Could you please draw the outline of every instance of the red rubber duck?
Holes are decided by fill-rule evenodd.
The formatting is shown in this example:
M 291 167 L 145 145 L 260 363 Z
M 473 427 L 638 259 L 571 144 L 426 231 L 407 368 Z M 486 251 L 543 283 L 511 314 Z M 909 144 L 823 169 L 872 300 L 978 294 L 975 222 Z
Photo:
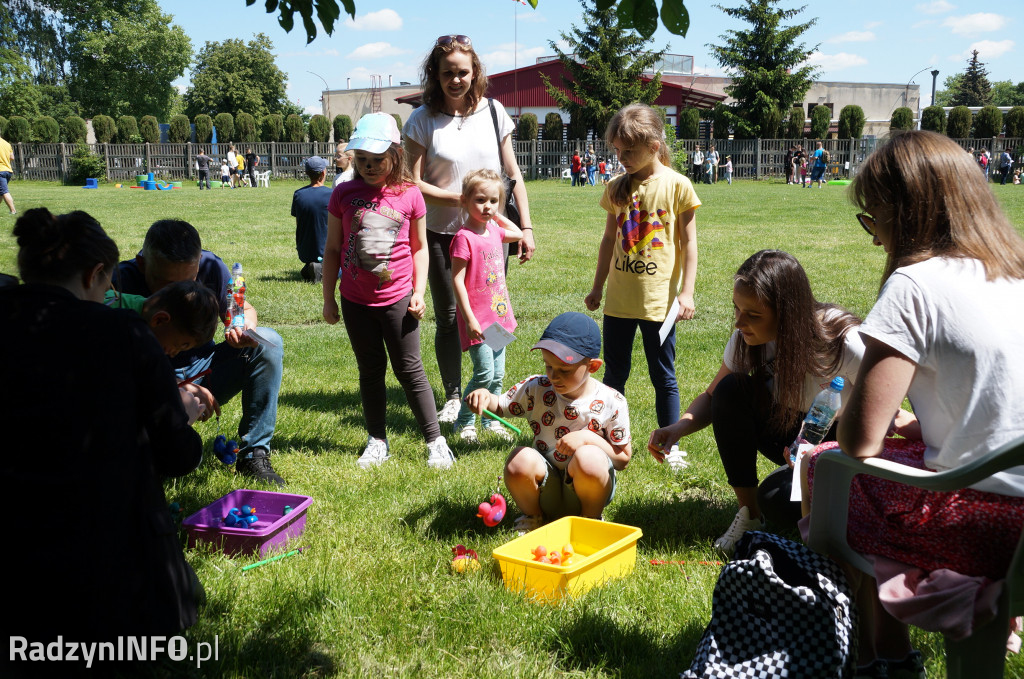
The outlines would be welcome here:
M 484 502 L 479 505 L 477 516 L 482 518 L 485 525 L 489 527 L 493 527 L 499 524 L 504 518 L 507 508 L 506 500 L 500 493 L 496 493 L 491 496 L 490 502 Z

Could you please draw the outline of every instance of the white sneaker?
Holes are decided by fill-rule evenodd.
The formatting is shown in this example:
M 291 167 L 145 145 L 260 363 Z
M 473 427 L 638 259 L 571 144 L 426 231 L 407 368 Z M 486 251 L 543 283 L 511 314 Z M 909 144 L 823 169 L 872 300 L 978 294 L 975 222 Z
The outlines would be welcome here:
M 437 421 L 443 423 L 454 423 L 457 418 L 461 405 L 461 400 L 457 398 L 448 400 L 442 408 L 437 414 Z
M 474 425 L 467 425 L 462 427 L 458 427 L 454 430 L 460 441 L 465 442 L 474 443 L 478 442 L 478 438 L 476 429 Z
M 378 465 L 389 459 L 389 446 L 387 441 L 369 436 L 364 451 L 357 461 L 360 467 L 367 468 Z
M 678 444 L 674 444 L 670 449 L 669 453 L 665 455 L 664 462 L 675 472 L 679 472 L 684 470 L 689 467 L 689 463 L 687 459 L 687 452 L 680 449 Z
M 496 420 L 489 420 L 484 425 L 484 429 L 490 433 L 504 441 L 509 442 L 513 441 L 513 436 L 501 423 Z
M 453 454 L 443 436 L 440 436 L 432 442 L 427 444 L 428 454 L 428 459 L 427 463 L 429 467 L 437 469 L 447 469 L 453 466 L 455 459 Z
M 515 521 L 513 527 L 518 536 L 522 536 L 544 525 L 544 521 L 543 516 L 532 516 L 523 514 L 519 516 Z
M 745 532 L 752 530 L 762 530 L 764 526 L 763 518 L 751 519 L 748 507 L 741 507 L 728 530 L 714 542 L 714 548 L 727 558 L 731 559 L 735 551 L 736 545 Z

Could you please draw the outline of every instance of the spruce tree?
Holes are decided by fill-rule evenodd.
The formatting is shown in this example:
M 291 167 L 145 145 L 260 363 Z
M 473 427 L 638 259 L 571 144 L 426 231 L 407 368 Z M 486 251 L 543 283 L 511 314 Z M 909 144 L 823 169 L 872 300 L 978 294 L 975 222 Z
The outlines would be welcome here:
M 978 60 L 978 51 L 973 49 L 971 58 L 968 62 L 968 66 L 961 81 L 959 90 L 955 93 L 951 102 L 952 106 L 962 105 L 967 106 L 984 106 L 990 103 L 991 97 L 991 86 L 987 78 L 987 72 L 984 68 L 984 63 Z
M 809 55 L 817 51 L 817 45 L 809 49 L 797 41 L 817 20 L 813 19 L 805 23 L 786 26 L 781 24 L 802 12 L 804 7 L 788 10 L 778 8 L 779 0 L 743 0 L 743 6 L 732 8 L 714 5 L 732 18 L 743 20 L 751 26 L 748 30 L 730 30 L 721 36 L 721 44 L 709 44 L 716 61 L 729 72 L 734 81 L 725 89 L 736 101 L 733 110 L 737 136 L 755 137 L 775 134 L 784 113 L 789 112 L 793 103 L 801 100 L 811 86 L 818 69 L 805 63 Z
M 559 87 L 542 74 L 548 94 L 555 100 L 559 109 L 568 113 L 575 132 L 586 126 L 601 137 L 609 120 L 620 109 L 633 102 L 653 103 L 661 91 L 660 74 L 655 74 L 649 82 L 642 81 L 643 74 L 652 70 L 665 51 L 653 52 L 645 50 L 649 40 L 620 27 L 614 7 L 602 10 L 592 0 L 581 0 L 583 10 L 583 27 L 573 26 L 569 34 L 561 33 L 561 37 L 571 50 L 564 53 L 554 41 L 548 43 L 556 53 L 566 72 Z

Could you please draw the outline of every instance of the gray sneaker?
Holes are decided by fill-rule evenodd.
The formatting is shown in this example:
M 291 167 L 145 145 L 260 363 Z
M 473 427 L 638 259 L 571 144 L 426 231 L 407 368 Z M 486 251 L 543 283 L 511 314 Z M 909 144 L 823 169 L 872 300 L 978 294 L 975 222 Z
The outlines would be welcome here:
M 513 436 L 501 423 L 496 420 L 489 420 L 484 425 L 484 429 L 491 434 L 506 442 L 510 442 L 513 441 Z
M 446 440 L 443 436 L 439 436 L 436 440 L 427 444 L 428 454 L 428 458 L 427 463 L 429 467 L 437 469 L 447 469 L 452 467 L 455 461 L 454 455 L 448 446 Z
M 389 459 L 389 446 L 386 440 L 378 439 L 369 435 L 365 450 L 358 459 L 357 464 L 364 469 L 379 465 Z
M 269 451 L 261 447 L 256 447 L 245 457 L 240 457 L 236 463 L 236 471 L 240 474 L 257 480 L 275 484 L 279 486 L 285 486 L 285 481 L 274 469 L 271 464 Z
M 513 528 L 520 537 L 544 525 L 545 522 L 543 516 L 533 516 L 522 514 L 514 522 Z
M 764 522 L 762 518 L 750 519 L 749 508 L 744 506 L 740 508 L 728 530 L 714 542 L 714 548 L 726 558 L 731 559 L 735 551 L 736 545 L 745 532 L 755 530 L 763 530 Z

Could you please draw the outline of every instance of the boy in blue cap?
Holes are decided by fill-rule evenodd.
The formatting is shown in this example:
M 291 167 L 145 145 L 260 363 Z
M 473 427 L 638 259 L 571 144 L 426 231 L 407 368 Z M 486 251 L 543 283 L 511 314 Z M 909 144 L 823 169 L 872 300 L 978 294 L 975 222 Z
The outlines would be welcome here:
M 485 408 L 501 416 L 509 415 L 528 418 L 534 436 L 533 445 L 516 447 L 507 459 L 504 470 L 504 482 L 522 513 L 513 526 L 522 535 L 552 520 L 570 515 L 599 518 L 614 494 L 617 470 L 625 469 L 632 455 L 628 408 L 624 396 L 591 377 L 604 364 L 600 358 L 601 334 L 595 321 L 583 313 L 566 312 L 553 319 L 532 349 L 542 351 L 546 375 L 535 375 L 520 382 L 499 397 L 481 388 L 466 396 L 468 406 L 479 415 Z

